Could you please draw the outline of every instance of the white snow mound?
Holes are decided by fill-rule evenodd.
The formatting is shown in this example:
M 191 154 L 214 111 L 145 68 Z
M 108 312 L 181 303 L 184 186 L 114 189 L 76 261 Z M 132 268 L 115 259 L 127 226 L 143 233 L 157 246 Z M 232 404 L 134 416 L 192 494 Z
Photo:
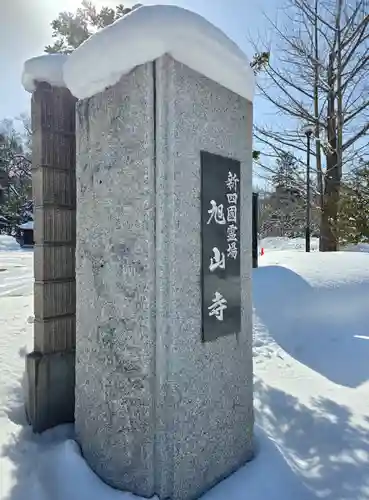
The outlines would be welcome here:
M 0 235 L 0 251 L 5 251 L 9 252 L 11 251 L 20 250 L 20 247 L 18 243 L 14 237 L 6 235 Z
M 316 373 L 340 387 L 357 388 L 369 381 L 368 359 L 369 355 L 368 316 L 369 292 L 369 254 L 364 252 L 321 252 L 304 253 L 296 251 L 269 251 L 260 260 L 260 267 L 253 272 L 253 303 L 255 316 L 254 345 L 254 356 L 268 356 L 271 351 L 279 348 Z
M 103 483 L 92 471 L 82 457 L 79 447 L 73 440 L 67 440 L 46 451 L 38 457 L 38 469 L 29 489 L 32 493 L 26 500 L 48 500 L 52 498 L 56 500 L 79 500 L 86 498 L 90 500 L 145 500 L 130 493 L 116 490 Z M 281 452 L 273 441 L 268 439 L 267 435 L 257 428 L 257 443 L 260 451 L 254 461 L 241 468 L 235 473 L 209 491 L 201 499 L 206 500 L 222 500 L 227 497 L 236 500 L 245 500 L 245 491 L 248 491 L 248 498 L 257 500 L 261 499 L 276 500 L 283 498 L 297 498 L 301 500 L 311 500 L 311 497 L 286 462 Z M 265 470 L 269 470 L 268 481 L 265 481 Z M 280 491 L 288 492 L 287 496 L 283 495 Z M 156 496 L 151 500 L 157 500 Z
M 24 64 L 22 76 L 22 84 L 25 90 L 31 93 L 35 90 L 37 82 L 45 82 L 57 87 L 65 87 L 63 76 L 63 66 L 68 57 L 66 54 L 46 54 L 29 59 Z
M 139 7 L 109 26 L 94 34 L 69 56 L 64 67 L 64 79 L 67 86 L 74 96 L 80 99 L 88 98 L 117 83 L 122 76 L 138 66 L 154 60 L 166 54 L 241 96 L 252 101 L 254 93 L 254 76 L 248 58 L 240 48 L 219 29 L 201 16 L 188 10 L 176 6 L 160 5 L 153 5 Z

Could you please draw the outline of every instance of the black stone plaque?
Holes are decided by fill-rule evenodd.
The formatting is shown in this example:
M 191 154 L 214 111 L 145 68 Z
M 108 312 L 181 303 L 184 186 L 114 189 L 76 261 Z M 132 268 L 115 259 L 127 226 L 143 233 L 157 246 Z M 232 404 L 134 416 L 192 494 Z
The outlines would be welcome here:
M 221 336 L 240 333 L 241 325 L 241 287 L 240 264 L 240 230 L 241 226 L 240 197 L 240 161 L 205 152 L 201 152 L 201 206 L 202 218 L 201 222 L 202 240 L 202 336 L 204 342 L 214 340 Z

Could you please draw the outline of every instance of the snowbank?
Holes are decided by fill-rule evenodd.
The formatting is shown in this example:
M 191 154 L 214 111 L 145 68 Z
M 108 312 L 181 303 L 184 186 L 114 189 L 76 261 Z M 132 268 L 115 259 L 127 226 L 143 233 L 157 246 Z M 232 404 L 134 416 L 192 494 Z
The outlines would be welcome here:
M 334 253 L 305 253 L 290 251 L 270 251 L 260 258 L 260 268 L 254 271 L 253 286 L 253 294 L 255 313 L 259 321 L 265 326 L 274 342 L 293 357 L 316 372 L 342 386 L 357 387 L 366 381 L 368 375 L 369 343 L 359 339 L 368 338 L 369 270 L 369 253 L 338 252 Z M 258 342 L 257 353 L 263 350 L 263 344 L 269 341 L 265 339 Z
M 260 261 L 260 267 L 253 273 L 254 329 L 255 416 L 258 424 L 278 444 L 289 466 L 315 499 L 336 500 L 369 500 L 369 410 L 367 402 L 369 397 L 369 341 L 368 324 L 369 284 L 369 254 L 360 252 L 321 253 L 315 252 L 308 254 L 293 250 L 268 250 Z M 289 497 L 281 491 L 281 500 Z
M 282 251 L 291 250 L 305 252 L 305 239 L 300 237 L 301 238 L 273 237 L 267 237 L 260 240 L 258 244 L 259 245 L 259 249 L 264 248 L 265 251 Z M 340 249 L 344 251 L 357 252 L 364 252 L 369 253 L 369 243 L 360 243 L 355 245 L 351 244 L 345 246 Z M 310 248 L 312 252 L 315 251 L 319 251 L 319 238 L 313 237 L 311 240 L 311 244 Z
M 354 245 L 354 244 L 346 246 L 344 249 L 345 251 L 354 252 L 362 252 L 369 253 L 369 243 L 361 243 Z
M 68 56 L 63 54 L 48 54 L 32 58 L 25 62 L 22 75 L 22 84 L 26 91 L 32 93 L 36 87 L 36 82 L 45 82 L 57 87 L 65 87 L 63 75 L 63 67 Z
M 257 456 L 253 461 L 240 469 L 234 474 L 216 486 L 203 496 L 203 500 L 222 500 L 229 498 L 233 500 L 278 500 L 282 498 L 286 500 L 306 500 L 312 497 L 289 467 L 275 443 L 266 436 L 261 430 L 257 428 Z M 137 500 L 141 498 L 128 493 L 114 490 L 101 481 L 91 470 L 82 457 L 78 445 L 72 440 L 68 440 L 41 455 L 38 460 L 38 471 L 37 476 L 33 482 L 33 494 L 28 500 L 78 500 L 86 498 L 90 500 Z M 264 480 L 266 472 L 268 473 L 268 481 Z
M 38 462 L 38 470 L 33 482 L 33 496 L 28 500 L 48 500 L 52 498 L 55 500 L 80 500 L 84 499 L 93 500 L 131 500 L 139 498 L 131 494 L 118 491 L 108 486 L 98 478 L 88 466 L 81 455 L 79 447 L 76 442 L 70 439 L 56 446 L 40 455 Z
M 0 251 L 13 251 L 20 250 L 20 247 L 14 237 L 6 235 L 0 235 Z
M 248 59 L 241 49 L 221 31 L 201 16 L 180 7 L 164 5 L 153 5 L 139 7 L 114 23 L 93 35 L 69 56 L 64 66 L 64 79 L 72 94 L 80 99 L 88 98 L 117 83 L 121 77 L 137 66 L 154 60 L 167 53 L 180 62 L 251 101 L 254 94 L 254 76 Z

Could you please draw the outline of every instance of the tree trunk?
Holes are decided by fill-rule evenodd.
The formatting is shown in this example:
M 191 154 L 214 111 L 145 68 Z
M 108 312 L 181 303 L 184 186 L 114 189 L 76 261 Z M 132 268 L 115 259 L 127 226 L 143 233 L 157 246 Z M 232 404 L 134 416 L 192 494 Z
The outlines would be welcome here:
M 326 172 L 324 178 L 324 195 L 321 220 L 320 237 L 320 251 L 338 251 L 338 238 L 337 225 L 339 201 L 339 196 L 341 176 L 340 172 L 339 157 L 337 149 L 337 121 L 335 105 L 335 77 L 334 73 L 335 53 L 333 50 L 330 54 L 328 72 L 328 79 L 329 91 L 327 107 L 328 121 L 327 133 L 328 137 L 328 146 L 326 154 Z
M 314 29 L 314 108 L 315 130 L 315 144 L 316 160 L 317 180 L 317 184 L 319 195 L 319 207 L 321 211 L 323 211 L 324 199 L 324 194 L 322 160 L 320 137 L 321 133 L 319 121 L 320 115 L 320 108 L 319 99 L 320 95 L 319 88 L 319 51 L 320 41 L 318 33 L 318 24 L 319 0 L 315 0 L 314 19 L 313 17 Z
M 320 239 L 320 251 L 325 252 L 334 251 L 338 251 L 337 221 L 339 200 L 339 182 L 331 176 L 326 176 L 325 180 L 324 201 L 321 216 Z

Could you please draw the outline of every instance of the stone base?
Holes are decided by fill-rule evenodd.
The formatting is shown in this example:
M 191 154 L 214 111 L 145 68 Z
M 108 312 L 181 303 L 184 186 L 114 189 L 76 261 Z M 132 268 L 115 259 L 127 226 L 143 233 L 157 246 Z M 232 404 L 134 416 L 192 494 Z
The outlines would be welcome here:
M 61 424 L 70 423 L 74 421 L 75 365 L 75 351 L 61 352 L 44 354 L 37 352 L 33 352 L 28 355 L 26 359 L 27 389 L 26 408 L 27 418 L 34 432 L 40 433 L 48 429 Z

